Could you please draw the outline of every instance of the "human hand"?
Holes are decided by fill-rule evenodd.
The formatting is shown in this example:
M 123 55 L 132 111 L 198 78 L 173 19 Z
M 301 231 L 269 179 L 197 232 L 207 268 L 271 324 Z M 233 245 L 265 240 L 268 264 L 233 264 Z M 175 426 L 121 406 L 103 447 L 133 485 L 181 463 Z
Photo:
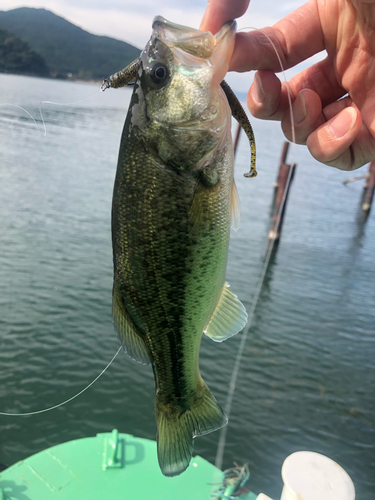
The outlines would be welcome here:
M 375 158 L 375 0 L 311 0 L 272 26 L 262 30 L 268 35 L 276 47 L 285 70 L 323 50 L 327 50 L 327 58 L 302 71 L 289 81 L 296 140 L 297 144 L 306 144 L 312 156 L 321 162 L 345 170 L 356 169 Z M 258 118 L 280 120 L 285 136 L 292 141 L 291 125 L 287 87 L 274 74 L 280 70 L 280 65 L 271 43 L 260 30 L 247 33 L 238 33 L 229 70 L 242 72 L 254 69 L 258 70 L 248 94 L 247 103 L 252 114 Z M 211 0 L 202 21 L 201 29 L 216 32 L 226 21 L 244 15 L 250 0 Z

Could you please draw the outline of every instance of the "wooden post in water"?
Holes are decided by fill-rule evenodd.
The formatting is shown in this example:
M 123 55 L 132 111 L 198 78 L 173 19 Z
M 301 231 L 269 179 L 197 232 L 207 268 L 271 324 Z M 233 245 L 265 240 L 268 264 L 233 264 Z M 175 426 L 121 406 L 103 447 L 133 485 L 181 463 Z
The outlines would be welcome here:
M 270 245 L 273 241 L 276 245 L 279 241 L 286 209 L 287 202 L 290 189 L 291 183 L 295 174 L 296 164 L 286 164 L 286 158 L 289 146 L 289 142 L 284 142 L 279 168 L 278 175 L 275 184 L 276 191 L 274 201 L 274 211 L 271 228 L 269 234 L 269 243 Z
M 369 173 L 364 186 L 364 194 L 362 208 L 364 215 L 368 216 L 370 212 L 372 203 L 374 197 L 375 185 L 375 161 L 372 161 L 369 166 Z
M 275 192 L 275 194 L 279 185 L 279 179 L 281 166 L 286 163 L 286 158 L 288 153 L 290 142 L 288 141 L 284 141 L 284 143 L 280 160 L 278 174 L 274 183 Z
M 273 185 L 274 187 L 273 197 L 272 202 L 270 209 L 271 217 L 274 213 L 275 207 L 278 190 L 279 184 L 280 173 L 282 165 L 286 164 L 286 159 L 288 152 L 290 143 L 287 141 L 285 141 L 283 146 L 279 164 L 279 167 L 277 175 Z

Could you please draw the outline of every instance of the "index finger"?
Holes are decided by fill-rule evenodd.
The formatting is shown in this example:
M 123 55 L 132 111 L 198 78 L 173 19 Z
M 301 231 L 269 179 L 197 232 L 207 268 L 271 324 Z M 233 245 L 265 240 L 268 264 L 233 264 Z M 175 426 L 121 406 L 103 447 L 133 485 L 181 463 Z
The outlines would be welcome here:
M 290 68 L 324 49 L 324 38 L 321 25 L 320 18 L 315 0 L 311 0 L 297 9 L 272 26 L 260 30 L 256 30 L 246 33 L 237 33 L 236 38 L 236 43 L 229 70 L 242 72 L 257 69 L 264 69 L 281 72 L 280 62 L 276 54 L 277 51 L 284 69 Z

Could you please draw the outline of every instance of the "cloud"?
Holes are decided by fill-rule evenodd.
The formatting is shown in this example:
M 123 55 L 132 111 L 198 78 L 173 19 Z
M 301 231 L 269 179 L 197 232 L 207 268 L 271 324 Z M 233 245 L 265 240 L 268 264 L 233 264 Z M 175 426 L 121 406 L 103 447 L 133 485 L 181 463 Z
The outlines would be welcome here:
M 161 15 L 174 22 L 198 28 L 207 4 L 207 0 L 190 0 L 184 4 L 182 8 L 178 8 L 175 0 L 82 0 L 0 0 L 0 10 L 8 10 L 23 6 L 47 9 L 92 33 L 106 35 L 132 42 L 136 45 L 144 45 L 150 33 L 152 20 L 155 15 Z M 239 26 L 253 26 L 260 27 L 274 23 L 278 19 L 279 5 L 279 0 L 252 0 L 248 12 L 239 22 Z
M 8 10 L 23 6 L 47 9 L 88 31 L 94 34 L 107 36 L 126 41 L 142 50 L 151 34 L 152 19 L 157 15 L 161 15 L 170 21 L 187 26 L 198 28 L 207 4 L 206 0 L 189 0 L 182 8 L 178 8 L 175 0 L 70 0 L 0 0 L 0 10 Z M 278 0 L 251 0 L 249 8 L 245 15 L 238 20 L 238 29 L 251 27 L 260 28 L 273 24 L 285 15 L 304 3 L 304 0 L 295 0 L 284 4 Z M 227 77 L 235 91 L 247 92 L 253 78 L 253 73 L 237 74 L 232 73 Z M 297 70 L 289 70 L 288 78 L 296 74 Z
M 150 7 L 144 6 L 137 10 L 117 11 L 109 9 L 104 10 L 92 8 L 89 11 L 79 6 L 69 6 L 65 8 L 65 17 L 71 22 L 92 33 L 99 35 L 104 35 L 125 41 L 134 45 L 140 49 L 144 47 L 151 34 L 153 18 L 157 15 L 161 15 L 167 19 L 177 23 L 199 28 L 198 27 L 202 16 L 200 9 L 190 9 L 183 12 L 179 9 L 172 7 L 164 6 L 160 8 L 154 6 Z M 59 14 L 58 10 L 54 10 L 55 14 Z
M 8 10 L 20 7 L 26 7 L 45 8 L 90 32 L 95 34 L 108 36 L 126 41 L 139 47 L 143 47 L 151 34 L 152 19 L 157 15 L 161 15 L 174 22 L 198 28 L 206 6 L 206 0 L 190 0 L 183 8 L 177 8 L 174 0 L 131 0 L 125 1 L 119 0 L 64 0 L 7 0 L 0 0 L 0 10 Z
M 282 12 L 288 13 L 296 9 L 305 3 L 308 3 L 304 1 L 297 0 L 295 1 L 288 2 L 282 3 L 281 1 L 280 6 Z

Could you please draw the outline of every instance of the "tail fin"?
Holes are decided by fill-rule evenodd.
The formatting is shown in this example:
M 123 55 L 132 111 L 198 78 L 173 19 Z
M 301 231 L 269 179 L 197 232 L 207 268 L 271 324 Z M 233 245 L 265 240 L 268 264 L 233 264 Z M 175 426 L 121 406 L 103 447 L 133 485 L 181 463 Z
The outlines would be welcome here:
M 227 418 L 213 396 L 208 388 L 202 380 L 200 385 L 192 399 L 190 407 L 184 408 L 172 403 L 168 404 L 161 402 L 156 394 L 155 406 L 157 425 L 157 438 L 158 458 L 160 467 L 163 474 L 170 477 L 178 475 L 185 471 L 189 464 L 193 453 L 193 438 L 216 430 L 227 424 Z

